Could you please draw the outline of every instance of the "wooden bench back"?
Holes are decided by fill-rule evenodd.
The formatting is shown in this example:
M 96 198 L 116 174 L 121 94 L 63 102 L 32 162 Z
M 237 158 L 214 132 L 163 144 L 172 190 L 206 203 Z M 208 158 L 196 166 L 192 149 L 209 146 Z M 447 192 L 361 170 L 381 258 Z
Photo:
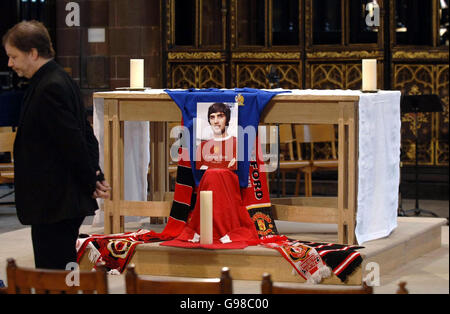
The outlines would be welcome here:
M 7 290 L 8 294 L 77 294 L 81 293 L 88 294 L 107 294 L 108 290 L 106 269 L 102 266 L 98 266 L 96 271 L 78 271 L 79 277 L 74 272 L 62 270 L 57 270 L 39 269 L 20 267 L 17 266 L 14 259 L 8 259 L 7 264 L 7 275 L 8 285 Z
M 221 271 L 221 278 L 159 278 L 157 279 L 146 276 L 136 274 L 135 270 L 135 266 L 131 264 L 127 267 L 127 271 L 125 276 L 126 280 L 126 292 L 129 294 L 232 294 L 232 280 L 229 269 L 225 266 Z

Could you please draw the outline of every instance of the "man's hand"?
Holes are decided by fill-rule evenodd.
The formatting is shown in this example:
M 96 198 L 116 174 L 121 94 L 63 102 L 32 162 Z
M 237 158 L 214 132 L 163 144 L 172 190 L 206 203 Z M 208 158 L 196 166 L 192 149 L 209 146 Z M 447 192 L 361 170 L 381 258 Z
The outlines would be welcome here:
M 105 180 L 101 181 L 96 181 L 96 189 L 93 194 L 92 197 L 95 198 L 99 198 L 108 199 L 110 196 L 109 192 L 111 189 L 111 188 L 107 181 Z M 100 171 L 97 171 L 96 175 L 100 175 Z

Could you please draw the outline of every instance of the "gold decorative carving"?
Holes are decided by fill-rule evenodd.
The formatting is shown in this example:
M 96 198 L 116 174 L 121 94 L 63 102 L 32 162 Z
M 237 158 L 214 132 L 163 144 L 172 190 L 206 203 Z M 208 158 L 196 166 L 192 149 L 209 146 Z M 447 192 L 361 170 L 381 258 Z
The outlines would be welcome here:
M 347 64 L 345 70 L 345 78 L 346 76 L 345 83 L 345 88 L 347 89 L 358 90 L 362 88 L 362 66 L 359 62 L 358 64 Z
M 184 64 L 172 63 L 170 65 L 169 88 L 209 88 L 213 87 L 218 88 L 225 88 L 224 64 L 209 64 L 205 65 L 191 64 Z
M 224 70 L 222 65 L 200 65 L 199 68 L 198 84 L 199 88 L 224 88 L 225 86 Z
M 230 11 L 230 41 L 231 47 L 232 49 L 236 48 L 236 15 L 237 17 L 236 8 L 236 1 L 238 0 L 231 0 Z
M 200 60 L 198 59 L 207 60 L 222 59 L 225 57 L 219 52 L 168 52 L 168 59 L 171 60 Z
M 266 59 L 285 60 L 300 60 L 301 56 L 301 53 L 297 52 L 285 52 L 287 53 L 279 52 L 233 52 L 232 54 L 232 58 L 235 59 L 261 59 L 268 60 Z
M 345 89 L 345 64 L 311 64 L 311 88 L 318 89 Z
M 436 165 L 449 165 L 449 145 L 448 141 L 449 133 L 449 65 L 447 64 L 445 65 L 437 65 L 436 70 L 437 79 L 436 82 L 436 93 L 440 96 L 443 103 L 443 112 L 435 113 L 436 133 L 436 148 L 435 161 Z
M 273 66 L 275 67 L 280 78 L 279 83 L 279 87 L 287 89 L 302 89 L 302 80 L 300 66 L 299 64 L 278 64 Z
M 268 72 L 266 69 L 266 65 L 254 64 L 243 64 L 245 65 L 238 64 L 236 67 L 236 73 L 235 77 L 236 87 L 241 87 L 264 88 L 269 88 L 269 84 L 266 76 Z
M 412 52 L 410 51 L 397 51 L 393 53 L 393 58 L 396 59 L 448 59 L 449 57 L 449 53 L 447 52 L 440 52 L 418 51 Z
M 431 165 L 435 164 L 435 158 L 436 154 L 435 147 L 436 122 L 433 113 L 426 112 L 417 114 L 417 125 L 414 114 L 408 113 L 402 115 L 402 126 L 401 130 L 402 146 L 401 159 L 404 165 L 415 164 L 415 154 L 417 148 L 418 158 L 419 165 Z M 435 66 L 424 64 L 396 64 L 394 67 L 394 89 L 401 90 L 403 95 L 409 95 L 432 94 L 435 92 L 435 85 L 436 81 L 435 72 Z M 420 143 L 416 149 L 415 142 L 416 135 Z
M 189 88 L 196 87 L 197 67 L 193 65 L 178 64 L 171 67 L 171 73 L 172 81 L 170 82 L 171 88 Z
M 166 5 L 166 31 L 166 47 L 170 47 L 173 43 L 174 31 L 174 20 L 173 22 L 174 16 L 174 8 L 172 4 L 172 0 L 167 0 L 165 5 Z
M 279 87 L 289 89 L 301 88 L 301 69 L 299 64 L 261 64 L 257 63 L 249 64 L 244 64 L 238 63 L 233 65 L 233 75 L 232 79 L 236 87 L 270 88 L 270 84 L 267 78 L 271 68 L 275 68 L 277 74 L 279 78 Z
M 369 58 L 382 57 L 382 53 L 377 51 L 319 51 L 317 52 L 308 52 L 307 54 L 307 58 L 315 59 L 320 58 L 356 58 L 360 59 L 365 58 Z

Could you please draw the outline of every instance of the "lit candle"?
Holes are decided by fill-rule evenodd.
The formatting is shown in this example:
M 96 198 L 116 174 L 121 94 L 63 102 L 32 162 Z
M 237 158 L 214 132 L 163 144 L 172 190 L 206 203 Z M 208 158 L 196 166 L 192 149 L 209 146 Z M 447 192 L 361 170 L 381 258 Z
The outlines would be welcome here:
M 363 59 L 362 62 L 362 90 L 365 91 L 376 91 L 377 89 L 377 63 L 376 59 Z
M 144 60 L 142 59 L 130 59 L 130 88 L 143 88 L 144 86 Z
M 213 198 L 212 191 L 201 191 L 200 194 L 200 244 L 212 244 L 213 240 Z

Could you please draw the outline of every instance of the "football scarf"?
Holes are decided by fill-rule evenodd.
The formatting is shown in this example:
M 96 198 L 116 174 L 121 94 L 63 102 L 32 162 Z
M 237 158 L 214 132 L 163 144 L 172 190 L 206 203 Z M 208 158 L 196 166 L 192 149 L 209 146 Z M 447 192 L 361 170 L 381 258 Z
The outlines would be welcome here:
M 108 271 L 112 272 L 113 274 L 122 273 L 132 256 L 137 245 L 145 242 L 139 237 L 148 233 L 148 230 L 140 229 L 138 231 L 118 234 L 102 235 L 92 235 L 80 234 L 76 242 L 77 256 L 77 263 L 79 263 L 83 254 L 87 251 L 89 260 L 93 263 L 95 268 L 98 263 L 104 264 Z
M 307 241 L 301 241 L 288 238 L 284 236 L 280 236 L 280 238 L 273 241 L 262 240 L 262 244 L 266 247 L 276 249 L 293 267 L 296 272 L 309 283 L 320 283 L 321 280 L 330 276 L 331 272 L 339 278 L 342 282 L 346 281 L 348 277 L 362 262 L 361 254 L 355 250 L 362 248 L 361 246 L 349 245 L 350 246 L 331 243 L 322 243 Z
M 317 250 L 312 247 L 303 244 L 297 241 L 290 241 L 286 239 L 285 240 L 269 242 L 264 243 L 264 246 L 268 248 L 272 248 L 278 251 L 293 267 L 296 272 L 308 283 L 316 284 L 321 282 L 323 278 L 328 278 L 331 274 L 331 270 L 322 259 Z
M 360 253 L 355 250 L 363 248 L 362 246 L 350 245 L 343 245 L 331 243 L 321 243 L 306 241 L 290 240 L 293 244 L 300 243 L 306 245 L 315 249 L 318 253 L 322 259 L 331 269 L 334 274 L 343 282 L 345 282 L 347 278 L 362 262 L 362 258 Z

